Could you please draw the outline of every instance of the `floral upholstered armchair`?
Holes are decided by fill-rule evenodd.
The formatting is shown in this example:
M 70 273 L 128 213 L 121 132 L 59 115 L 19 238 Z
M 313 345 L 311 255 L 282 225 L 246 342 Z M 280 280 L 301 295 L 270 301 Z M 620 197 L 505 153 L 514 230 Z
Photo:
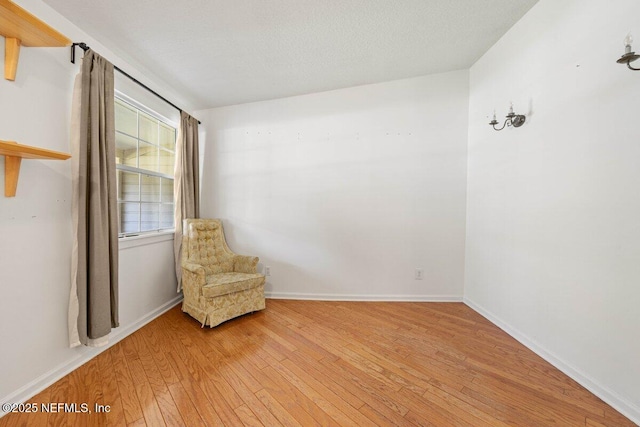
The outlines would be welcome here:
M 182 310 L 201 322 L 203 327 L 207 325 L 213 327 L 225 321 L 244 314 L 264 309 L 265 305 L 264 288 L 265 276 L 256 273 L 259 258 L 234 254 L 229 248 L 225 240 L 221 221 L 217 219 L 185 219 L 183 225 L 182 258 L 181 262 L 184 297 Z

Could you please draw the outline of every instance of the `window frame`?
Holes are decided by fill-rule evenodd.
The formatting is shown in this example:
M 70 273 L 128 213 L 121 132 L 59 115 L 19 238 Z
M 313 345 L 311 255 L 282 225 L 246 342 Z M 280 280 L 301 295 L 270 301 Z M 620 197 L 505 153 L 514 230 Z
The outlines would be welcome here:
M 138 204 L 138 230 L 142 229 L 144 205 L 155 205 L 159 207 L 158 216 L 162 213 L 161 206 L 172 206 L 174 219 L 175 217 L 175 195 L 172 188 L 173 199 L 170 203 L 162 200 L 162 187 L 164 180 L 171 180 L 172 187 L 175 182 L 175 173 L 168 174 L 147 169 L 140 168 L 140 143 L 150 144 L 158 149 L 158 155 L 162 151 L 173 153 L 174 159 L 173 169 L 175 169 L 175 162 L 178 128 L 177 124 L 119 91 L 115 91 L 114 107 L 119 102 L 136 111 L 136 125 L 137 137 L 126 132 L 114 129 L 115 133 L 136 141 L 136 167 L 119 163 L 116 163 L 116 173 L 122 172 L 135 173 L 138 177 L 138 200 L 129 200 L 121 199 L 118 192 L 118 220 L 119 226 L 118 235 L 119 239 L 151 237 L 175 232 L 175 225 L 163 228 L 159 217 L 158 228 L 150 230 L 125 232 L 119 231 L 122 224 L 122 214 L 121 207 L 127 203 Z M 159 136 L 161 123 L 174 130 L 173 151 L 161 145 L 160 138 L 155 144 L 140 137 L 140 117 L 141 113 L 150 117 L 157 122 L 157 131 Z M 143 201 L 142 187 L 144 185 L 142 181 L 143 176 L 159 178 L 158 201 Z

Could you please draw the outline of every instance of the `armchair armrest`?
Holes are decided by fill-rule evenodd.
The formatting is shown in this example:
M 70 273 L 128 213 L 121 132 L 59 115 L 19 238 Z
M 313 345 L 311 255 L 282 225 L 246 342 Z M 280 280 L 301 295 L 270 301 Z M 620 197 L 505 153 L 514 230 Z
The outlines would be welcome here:
M 196 299 L 202 294 L 202 288 L 206 283 L 206 274 L 204 269 L 200 264 L 186 263 L 181 264 L 182 272 L 182 282 L 185 298 L 191 299 L 195 298 Z
M 258 257 L 251 256 L 233 255 L 233 271 L 243 273 L 257 273 L 257 266 L 259 259 Z
M 205 274 L 204 267 L 198 264 L 192 263 L 183 263 L 181 266 L 183 269 L 195 274 L 204 276 Z

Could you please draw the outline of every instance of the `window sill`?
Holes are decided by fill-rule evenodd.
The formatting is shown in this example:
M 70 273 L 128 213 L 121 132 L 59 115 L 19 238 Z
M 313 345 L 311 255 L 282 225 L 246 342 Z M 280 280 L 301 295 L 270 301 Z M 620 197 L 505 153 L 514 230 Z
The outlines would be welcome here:
M 169 230 L 160 232 L 143 234 L 134 236 L 122 237 L 119 238 L 119 249 L 122 250 L 142 246 L 159 243 L 166 241 L 172 241 L 174 238 L 174 230 Z

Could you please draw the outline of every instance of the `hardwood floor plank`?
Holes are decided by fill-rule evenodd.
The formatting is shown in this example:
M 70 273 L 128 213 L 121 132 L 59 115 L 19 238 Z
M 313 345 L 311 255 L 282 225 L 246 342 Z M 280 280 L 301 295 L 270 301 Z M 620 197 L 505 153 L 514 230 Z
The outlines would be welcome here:
M 144 418 L 141 418 L 133 422 L 127 424 L 127 427 L 147 427 L 147 423 L 145 422 Z
M 168 426 L 184 426 L 186 425 L 181 415 L 173 398 L 168 389 L 167 391 L 162 393 L 154 394 L 165 423 Z
M 607 427 L 606 425 L 596 421 L 588 417 L 587 417 L 585 425 L 588 427 Z
M 376 425 L 381 426 L 410 426 L 419 425 L 410 421 L 410 419 L 406 416 L 403 417 L 398 415 L 395 413 L 388 413 L 389 416 L 385 416 L 372 407 L 365 403 L 359 410 L 362 414 L 370 420 Z
M 70 376 L 68 375 L 55 383 L 50 387 L 51 391 L 51 402 L 69 402 L 68 385 Z M 59 412 L 50 412 L 48 416 L 48 422 L 50 426 L 62 426 L 66 425 L 66 414 Z M 10 414 L 10 416 L 3 417 L 0 421 L 7 419 L 15 414 Z
M 291 427 L 302 426 L 279 402 L 264 389 L 257 391 L 256 396 L 263 404 L 274 416 L 283 426 L 287 427 Z
M 488 427 L 509 427 L 510 425 L 494 417 L 488 413 L 482 411 L 476 407 L 467 403 L 464 399 L 459 399 L 455 396 L 433 386 L 430 386 L 422 397 L 444 409 L 456 414 L 460 414 L 462 418 L 476 425 L 480 426 L 484 425 Z
M 468 426 L 475 426 L 489 427 L 486 423 L 482 421 L 469 416 L 469 414 L 458 411 L 452 410 L 445 405 L 441 405 L 424 397 L 420 397 L 407 390 L 403 389 L 399 392 L 399 396 L 410 411 L 404 417 L 411 420 L 416 424 L 421 424 L 427 421 L 437 426 L 457 425 Z M 424 420 L 419 423 L 418 420 Z
M 234 410 L 242 422 L 243 425 L 249 427 L 262 427 L 265 425 L 260 422 L 256 416 L 252 411 L 247 405 L 242 405 Z
M 127 364 L 131 373 L 135 386 L 136 393 L 144 416 L 145 422 L 150 425 L 156 426 L 164 426 L 165 424 L 163 417 L 157 402 L 152 388 L 148 380 L 141 362 L 139 358 L 134 359 L 127 359 Z
M 299 328 L 289 324 L 285 325 L 281 324 L 279 318 L 275 316 L 271 317 L 276 319 L 269 324 L 268 328 L 270 329 L 279 336 L 288 341 L 294 347 L 293 351 L 297 351 L 306 355 L 316 360 L 319 360 L 331 356 L 331 354 L 315 343 L 309 340 L 299 333 Z
M 171 353 L 174 369 L 180 373 L 184 380 L 201 384 L 203 389 L 222 396 L 232 410 L 244 404 L 244 401 L 240 398 L 235 390 L 222 378 L 217 370 L 203 369 L 198 361 L 193 356 L 193 354 L 199 354 L 198 349 L 189 343 L 189 350 L 179 346 L 174 346 L 173 350 L 181 355 Z M 231 416 L 226 407 L 219 408 L 224 409 L 223 414 L 218 413 L 222 416 L 224 414 L 235 421 L 236 416 Z M 182 337 L 182 344 L 189 342 L 188 337 Z M 212 384 L 215 391 L 211 390 Z
M 48 420 L 49 414 L 42 411 L 42 404 L 47 404 L 52 401 L 51 397 L 52 393 L 52 388 L 50 387 L 37 394 L 27 402 L 37 405 L 38 407 L 37 413 L 33 414 L 29 414 L 26 418 L 26 425 L 44 426 L 49 425 Z M 2 419 L 0 419 L 0 425 L 2 425 Z
M 433 414 L 425 415 L 424 413 L 412 411 L 411 410 L 405 415 L 404 419 L 414 425 L 422 427 L 469 427 L 468 423 L 457 420 L 448 420 L 445 418 L 438 417 L 434 417 Z
M 309 363 L 308 359 L 299 354 L 293 353 L 289 359 L 308 375 L 312 376 L 317 381 L 328 388 L 341 399 L 356 409 L 360 409 L 365 404 L 363 401 L 330 378 L 326 369 L 324 366 L 316 363 Z
M 402 416 L 408 412 L 408 408 L 391 396 L 396 394 L 397 390 L 387 387 L 384 383 L 381 383 L 374 378 L 370 378 L 363 372 L 341 359 L 334 362 L 330 362 L 320 361 L 324 364 L 343 377 L 353 385 L 362 390 L 369 396 L 365 401 L 371 405 L 379 411 L 383 411 L 380 404 L 390 410 Z
M 167 360 L 164 352 L 161 352 L 162 356 L 153 354 L 160 349 L 154 341 L 154 345 L 150 345 L 148 341 L 156 339 L 152 337 L 148 340 L 144 334 L 140 334 L 130 337 L 133 341 L 145 372 L 151 386 L 161 387 L 164 385 L 180 382 Z M 150 336 L 154 331 L 150 329 Z
M 197 381 L 198 378 L 208 378 L 224 396 L 225 399 L 233 409 L 241 406 L 245 403 L 239 395 L 237 391 L 231 386 L 221 374 L 208 357 L 203 354 L 197 346 L 191 345 L 188 349 L 189 354 L 183 357 L 183 362 L 190 372 L 199 371 L 198 375 L 191 375 Z
M 311 401 L 322 411 L 338 423 L 338 425 L 346 425 L 353 424 L 356 420 L 351 419 L 343 412 L 322 395 L 315 390 L 290 370 L 280 363 L 273 366 L 288 382 L 290 384 L 298 390 Z M 349 406 L 346 404 L 345 408 Z
M 532 411 L 518 400 L 514 399 L 509 399 L 488 389 L 479 388 L 474 386 L 473 388 L 464 387 L 461 392 L 474 400 L 482 403 L 504 414 L 516 414 L 517 417 L 528 422 L 522 424 L 533 427 L 538 426 L 553 426 L 557 425 L 556 421 L 553 416 L 543 411 Z
M 120 342 L 126 361 L 132 360 L 136 360 L 139 358 L 138 353 L 135 342 L 140 333 L 141 332 L 137 331 L 130 335 L 131 339 L 124 340 Z
M 634 427 L 635 425 L 627 419 L 623 417 L 615 419 L 605 417 L 601 417 L 594 415 L 588 415 L 585 422 L 587 426 L 594 426 L 617 427 Z
M 110 426 L 122 426 L 126 425 L 122 401 L 115 375 L 115 371 L 111 357 L 112 349 L 108 349 L 96 358 L 101 379 L 101 385 L 103 396 L 103 401 L 98 403 L 105 405 L 109 405 L 109 412 L 105 413 L 106 424 Z
M 306 397 L 299 399 L 298 395 L 290 390 L 291 387 L 270 365 L 262 369 L 265 373 L 265 390 L 295 419 L 303 426 L 318 425 L 326 425 L 317 418 L 316 414 L 307 412 L 308 404 L 303 407 L 302 404 Z M 330 418 L 323 413 L 322 418 Z
M 397 376 L 395 376 L 368 358 L 362 356 L 350 350 L 348 345 L 341 349 L 339 356 L 340 356 L 340 360 L 335 363 L 347 363 L 366 374 L 368 377 L 376 379 L 380 383 L 385 384 L 388 388 L 396 391 L 400 390 L 403 386 L 400 379 L 396 380 Z
M 429 377 L 407 366 L 400 365 L 393 361 L 369 348 L 359 345 L 351 344 L 348 348 L 362 357 L 370 360 L 394 375 L 392 378 L 399 378 L 396 382 L 409 389 L 419 394 L 423 394 L 429 384 Z
M 237 373 L 236 369 L 230 368 L 232 369 L 221 370 L 221 374 L 229 384 L 238 394 L 244 402 L 245 405 L 249 407 L 255 416 L 266 426 L 276 426 L 281 424 L 245 384 Z
M 89 426 L 103 426 L 107 424 L 107 412 L 100 412 L 96 410 L 96 404 L 104 405 L 104 395 L 102 389 L 103 380 L 100 372 L 98 359 L 94 358 L 88 362 L 83 366 L 87 366 L 87 373 L 83 376 L 84 388 L 87 392 L 87 398 L 80 396 L 83 400 L 85 399 L 89 406 L 90 413 L 87 416 Z
M 528 418 L 523 414 L 499 404 L 500 403 L 489 405 L 474 398 L 452 387 L 447 384 L 439 382 L 431 379 L 430 384 L 435 387 L 454 397 L 461 400 L 474 407 L 511 426 L 535 426 L 537 421 Z
M 629 427 L 635 424 L 463 303 L 418 303 L 267 300 L 267 310 L 230 320 L 215 328 L 204 328 L 176 306 L 35 396 L 29 402 L 110 405 L 110 412 L 82 413 L 48 412 L 8 414 L 0 419 L 0 427 L 25 425 L 80 426 L 199 426 L 354 426 L 391 425 L 400 426 L 543 427 L 552 426 Z
M 4 425 L 8 427 L 16 427 L 27 426 L 30 420 L 35 418 L 37 414 L 33 414 L 30 412 L 25 412 L 28 410 L 26 409 L 21 410 L 20 407 L 16 407 L 13 412 L 4 417 L 5 421 Z M 30 411 L 34 410 L 31 406 L 32 402 L 25 402 L 25 407 Z M 47 414 L 44 415 L 47 416 Z
M 554 400 L 560 402 L 578 407 L 584 410 L 588 414 L 604 417 L 607 405 L 597 399 L 587 399 L 578 395 L 567 394 L 565 388 L 560 386 L 552 377 L 547 377 L 546 381 L 537 375 L 531 375 L 531 370 L 527 370 L 525 375 L 522 371 L 517 371 L 489 365 L 472 360 L 468 360 L 467 362 L 482 370 L 479 372 L 485 377 L 492 377 L 502 381 L 508 381 L 515 384 L 519 387 L 529 389 L 547 395 Z M 582 389 L 582 386 L 576 386 L 575 390 Z M 596 397 L 592 395 L 588 397 Z
M 130 423 L 144 417 L 137 397 L 133 380 L 127 366 L 125 356 L 120 341 L 112 347 L 112 362 L 124 412 L 125 420 Z
M 282 364 L 286 371 L 297 378 L 302 381 L 311 388 L 317 399 L 326 399 L 328 405 L 330 405 L 338 411 L 343 414 L 359 426 L 374 425 L 371 421 L 364 416 L 355 408 L 345 401 L 322 383 L 315 378 L 291 360 L 288 359 L 282 362 Z
M 419 395 L 425 391 L 420 386 L 408 380 L 402 375 L 397 375 L 394 369 L 390 370 L 383 366 L 383 362 L 368 354 L 364 355 L 358 352 L 350 350 L 352 345 L 348 345 L 342 349 L 341 356 L 344 360 L 359 368 L 370 376 L 386 384 L 393 389 L 407 388 L 416 391 Z
M 217 404 L 216 412 L 222 416 L 243 403 L 232 388 L 226 384 L 226 388 L 220 389 L 219 387 L 224 380 L 221 379 L 217 384 L 210 380 L 209 375 L 199 375 L 193 376 L 182 358 L 172 353 L 168 353 L 170 363 L 183 379 L 179 384 L 186 382 L 190 382 L 198 384 L 205 393 L 210 402 L 221 400 L 228 402 L 229 408 Z M 235 421 L 235 415 L 230 418 Z M 194 361 L 190 360 L 192 366 Z M 218 410 L 222 408 L 222 413 Z M 221 395 L 223 398 L 219 399 Z
M 229 364 L 230 369 L 232 369 L 237 377 L 242 381 L 243 385 L 249 389 L 252 393 L 256 393 L 264 388 L 260 381 L 255 378 L 241 363 Z
M 68 391 L 68 401 L 64 402 L 75 406 L 70 406 L 70 409 L 63 409 L 66 416 L 66 422 L 73 426 L 84 427 L 88 426 L 87 414 L 82 413 L 78 413 L 79 407 L 83 402 L 83 396 L 87 396 L 88 390 L 85 389 L 83 378 L 87 371 L 87 365 L 84 365 L 69 374 Z
M 512 399 L 518 399 L 533 410 L 537 407 L 545 407 L 547 412 L 554 415 L 559 420 L 569 424 L 584 423 L 585 418 L 585 414 L 578 411 L 576 407 L 555 399 L 551 395 L 543 393 L 533 389 L 505 379 L 498 379 L 494 377 L 479 375 L 473 380 L 472 384 L 478 384 L 507 395 Z
M 616 411 L 616 410 L 609 406 L 605 409 L 605 419 L 608 420 L 616 421 L 622 426 L 632 425 L 627 418 L 620 413 Z
M 420 354 L 407 356 L 402 362 L 403 365 L 424 375 L 427 375 L 433 379 L 450 384 L 460 390 L 476 377 L 474 377 L 475 372 L 471 371 L 467 365 L 453 365 L 448 361 L 444 361 L 440 358 L 421 357 Z
M 168 356 L 169 363 L 173 366 L 178 376 L 184 378 L 180 383 L 191 382 L 196 383 L 204 393 L 208 401 L 212 406 L 225 425 L 237 425 L 241 424 L 239 419 L 225 398 L 225 394 L 219 389 L 216 386 L 208 377 L 200 381 L 197 381 L 190 377 L 189 372 L 180 358 L 169 351 Z
M 317 422 L 324 426 L 335 426 L 339 425 L 333 417 L 337 413 L 326 413 L 327 405 L 323 405 L 323 401 L 319 407 L 318 402 L 313 400 L 314 395 L 309 392 L 309 395 L 300 390 L 297 386 L 306 389 L 302 383 L 297 381 L 295 383 L 291 383 L 292 377 L 287 378 L 283 372 L 272 366 L 262 369 L 268 374 L 269 378 L 275 382 L 279 388 L 283 391 L 299 405 L 307 413 Z
M 138 348 L 139 361 L 147 381 L 153 392 L 156 396 L 164 393 L 168 391 L 167 384 L 164 380 L 160 370 L 146 347 L 143 346 Z
M 206 395 L 202 389 L 198 385 L 198 384 L 186 381 L 186 382 L 181 383 L 186 392 L 189 396 L 198 412 L 206 425 L 211 426 L 223 425 L 223 421 L 216 412 L 214 408 L 206 397 Z
M 174 383 L 168 387 L 171 395 L 178 409 L 185 424 L 190 427 L 195 426 L 207 426 L 199 414 L 189 396 L 184 389 L 181 383 Z
M 138 361 L 134 362 L 136 367 L 141 366 L 142 370 L 138 367 L 136 371 L 139 378 L 143 373 L 146 377 L 146 381 L 156 401 L 163 420 L 168 425 L 176 425 L 185 424 L 164 380 L 161 371 L 156 363 L 156 359 L 153 358 L 144 345 L 144 340 L 140 339 L 136 344 L 139 356 Z M 168 363 L 165 372 L 169 370 L 175 375 L 166 357 L 159 363 Z M 145 413 L 146 420 L 150 417 Z M 170 383 L 175 385 L 175 382 Z
M 258 323 L 254 323 L 254 327 L 260 331 L 266 336 L 270 338 L 276 342 L 287 350 L 292 352 L 297 350 L 297 348 L 294 344 L 277 332 L 278 328 L 277 327 L 277 322 L 274 329 L 271 324 L 268 328 Z

